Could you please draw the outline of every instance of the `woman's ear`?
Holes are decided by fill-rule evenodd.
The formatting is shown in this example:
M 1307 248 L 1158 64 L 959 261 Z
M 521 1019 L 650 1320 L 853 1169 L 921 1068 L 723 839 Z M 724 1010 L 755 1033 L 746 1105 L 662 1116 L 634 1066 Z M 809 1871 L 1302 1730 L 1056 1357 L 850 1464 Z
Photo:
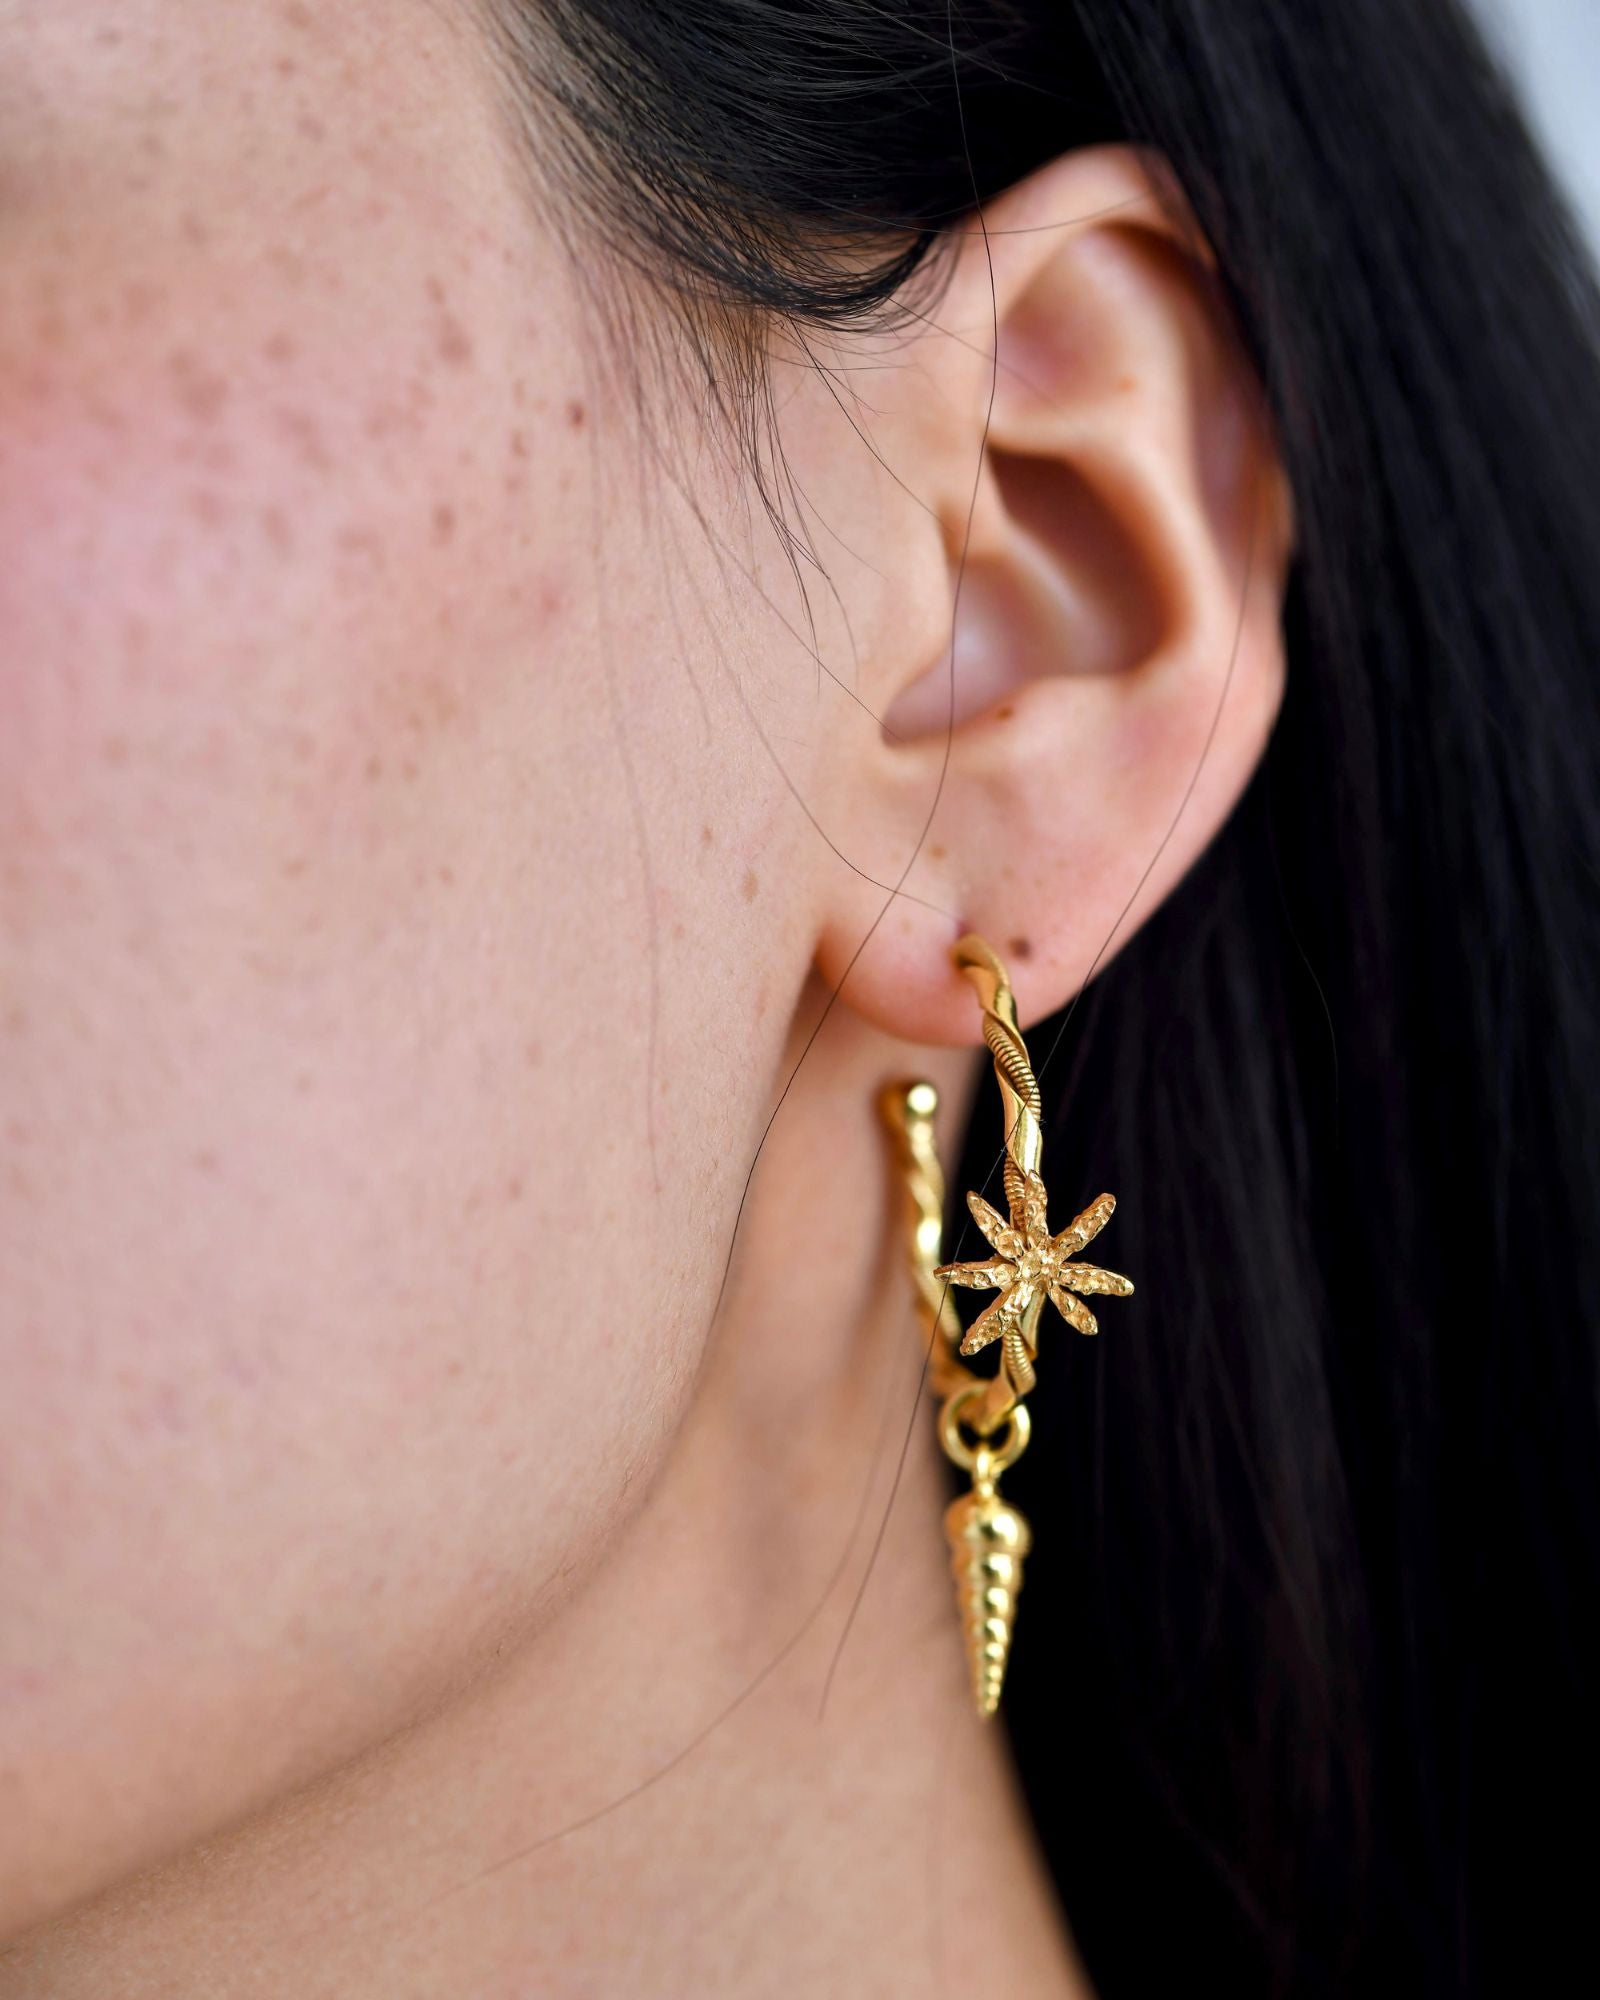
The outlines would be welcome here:
M 847 1005 L 895 1035 L 936 1044 L 972 1041 L 976 1014 L 946 948 L 965 929 L 979 930 L 1008 961 L 1025 1023 L 1058 1008 L 1080 985 L 1128 902 L 1108 958 L 1183 876 L 1228 816 L 1257 763 L 1280 706 L 1285 669 L 1280 613 L 1292 538 L 1291 508 L 1254 372 L 1231 327 L 1204 244 L 1139 152 L 1109 145 L 1058 157 L 961 224 L 945 292 L 871 375 L 870 412 L 850 421 L 869 436 L 831 445 L 876 487 L 863 521 L 871 546 L 858 691 L 883 722 L 840 730 L 821 781 L 837 846 L 879 883 L 904 883 L 898 899 L 846 867 L 820 876 L 817 968 Z

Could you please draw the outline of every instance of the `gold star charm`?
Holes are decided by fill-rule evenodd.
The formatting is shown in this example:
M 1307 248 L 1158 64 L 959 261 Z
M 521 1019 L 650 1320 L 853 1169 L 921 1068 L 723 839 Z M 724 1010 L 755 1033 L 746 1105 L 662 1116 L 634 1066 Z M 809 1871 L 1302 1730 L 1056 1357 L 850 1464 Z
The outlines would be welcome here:
M 1030 1358 L 1037 1352 L 1036 1328 L 1046 1297 L 1081 1334 L 1097 1334 L 1097 1319 L 1077 1294 L 1128 1296 L 1135 1290 L 1130 1279 L 1075 1259 L 1107 1222 L 1116 1206 L 1113 1195 L 1103 1193 L 1055 1238 L 1046 1226 L 1047 1195 L 1037 1172 L 1017 1169 L 1008 1159 L 1006 1177 L 1011 1213 L 1009 1223 L 975 1191 L 966 1197 L 972 1216 L 997 1255 L 992 1259 L 941 1265 L 933 1275 L 973 1289 L 998 1289 L 1000 1296 L 983 1310 L 959 1344 L 962 1355 L 975 1354 L 997 1338 L 1016 1336 L 1025 1344 Z

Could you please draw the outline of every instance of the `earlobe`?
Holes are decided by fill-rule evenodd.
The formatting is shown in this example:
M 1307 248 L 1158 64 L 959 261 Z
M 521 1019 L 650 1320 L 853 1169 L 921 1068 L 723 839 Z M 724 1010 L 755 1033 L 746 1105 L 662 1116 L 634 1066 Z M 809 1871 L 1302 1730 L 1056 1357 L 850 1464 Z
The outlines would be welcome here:
M 946 954 L 959 928 L 976 928 L 1009 954 L 1024 1021 L 1058 1008 L 1169 893 L 1226 819 L 1260 757 L 1282 698 L 1281 606 L 1291 539 L 1288 494 L 1253 371 L 1234 335 L 1207 257 L 1132 149 L 1107 146 L 1061 157 L 1004 193 L 964 235 L 941 307 L 918 340 L 917 368 L 940 392 L 886 418 L 900 476 L 927 496 L 939 537 L 952 643 L 933 659 L 886 647 L 872 665 L 887 728 L 852 761 L 852 807 L 874 851 L 899 827 L 908 854 L 925 822 L 926 836 L 904 888 L 922 901 L 891 911 L 851 969 L 842 999 L 881 1026 L 915 1041 L 967 1041 L 971 1016 Z M 819 970 L 835 984 L 884 900 L 859 882 L 839 885 L 818 945 Z M 929 575 L 927 548 L 878 552 L 894 574 Z

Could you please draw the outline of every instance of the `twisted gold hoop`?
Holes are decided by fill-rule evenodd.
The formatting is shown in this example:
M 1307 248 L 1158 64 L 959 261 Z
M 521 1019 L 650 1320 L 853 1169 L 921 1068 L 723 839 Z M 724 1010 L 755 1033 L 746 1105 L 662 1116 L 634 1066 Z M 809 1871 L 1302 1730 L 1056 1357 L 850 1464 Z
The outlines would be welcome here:
M 1033 1542 L 1027 1520 L 999 1496 L 997 1481 L 1028 1445 L 1031 1421 L 1023 1398 L 1036 1386 L 1037 1331 L 1046 1300 L 1081 1333 L 1093 1335 L 1099 1328 L 1082 1295 L 1132 1295 L 1131 1280 L 1077 1260 L 1114 1211 L 1114 1197 L 1103 1193 L 1055 1237 L 1047 1230 L 1047 1197 L 1039 1172 L 1042 1156 L 1041 1095 L 1018 1024 L 1009 977 L 994 950 L 976 933 L 966 933 L 952 948 L 953 961 L 974 985 L 983 1009 L 983 1038 L 991 1053 L 1005 1113 L 1004 1183 L 1009 1214 L 1004 1218 L 974 1191 L 967 1194 L 968 1208 L 995 1255 L 985 1260 L 940 1263 L 945 1185 L 932 1129 L 938 1093 L 928 1081 L 890 1083 L 878 1096 L 908 1206 L 907 1249 L 924 1336 L 931 1344 L 930 1381 L 940 1403 L 938 1434 L 947 1457 L 972 1478 L 972 1489 L 950 1505 L 945 1520 L 977 1707 L 987 1717 L 998 1707 L 1010 1650 L 1024 1562 Z M 999 1293 L 964 1335 L 950 1293 L 952 1284 Z M 1000 1365 L 992 1378 L 978 1377 L 959 1360 L 994 1342 L 1000 1345 Z

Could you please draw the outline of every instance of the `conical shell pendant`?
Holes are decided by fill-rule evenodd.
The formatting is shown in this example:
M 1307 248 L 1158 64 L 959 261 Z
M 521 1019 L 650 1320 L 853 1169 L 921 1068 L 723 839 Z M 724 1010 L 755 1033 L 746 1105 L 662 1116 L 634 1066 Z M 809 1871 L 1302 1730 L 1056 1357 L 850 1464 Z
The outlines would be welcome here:
M 997 1710 L 1010 1653 L 1025 1557 L 1032 1547 L 1032 1533 L 1024 1516 L 1001 1497 L 992 1478 L 975 1480 L 972 1490 L 949 1505 L 944 1518 L 975 1697 L 980 1711 L 988 1717 Z

